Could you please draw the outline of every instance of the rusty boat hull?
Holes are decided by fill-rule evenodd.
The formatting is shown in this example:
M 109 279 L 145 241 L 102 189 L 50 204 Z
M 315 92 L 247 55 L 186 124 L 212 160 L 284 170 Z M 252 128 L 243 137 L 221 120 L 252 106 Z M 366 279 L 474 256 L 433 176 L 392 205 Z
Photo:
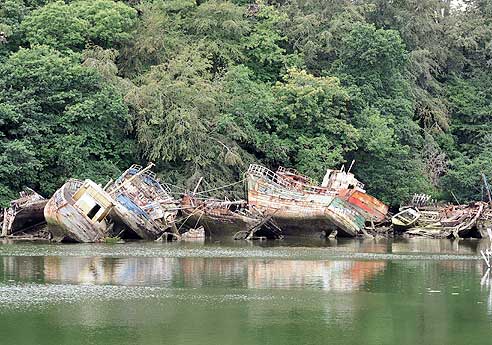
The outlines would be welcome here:
M 83 185 L 83 181 L 75 180 L 70 180 L 54 193 L 47 203 L 44 209 L 44 214 L 48 227 L 49 232 L 53 235 L 53 240 L 58 241 L 91 242 L 96 242 L 101 240 L 107 235 L 108 223 L 105 218 L 100 221 L 94 221 L 85 215 L 77 205 L 74 196 Z
M 248 217 L 233 213 L 227 214 L 217 214 L 194 208 L 190 209 L 183 209 L 182 212 L 188 226 L 195 228 L 199 226 L 203 226 L 206 236 L 214 238 L 217 237 L 232 237 L 237 233 L 241 231 L 249 231 L 260 224 L 261 220 Z
M 14 233 L 27 227 L 45 223 L 44 209 L 49 200 L 41 200 L 35 201 L 26 206 L 16 214 L 14 222 L 12 224 L 11 232 Z
M 334 193 L 318 193 L 314 187 L 310 193 L 285 187 L 280 179 L 270 178 L 266 175 L 248 173 L 247 179 L 248 187 L 248 203 L 267 215 L 271 215 L 286 236 L 327 236 L 336 230 L 339 236 L 353 237 L 365 227 L 365 219 L 355 207 L 345 200 L 339 197 Z
M 30 201 L 24 204 L 19 208 L 15 208 L 11 207 L 5 210 L 3 215 L 5 220 L 2 224 L 2 236 L 7 236 L 14 235 L 18 232 L 35 228 L 46 223 L 44 213 L 44 209 L 48 201 L 47 199 L 43 199 L 39 200 Z
M 43 197 L 30 188 L 26 188 L 19 193 L 19 198 L 11 201 L 9 207 L 4 210 L 0 216 L 1 234 L 3 236 L 9 236 L 14 235 L 18 232 L 29 231 L 45 223 L 44 212 L 44 208 L 48 200 Z
M 256 238 L 277 239 L 283 238 L 282 229 L 272 220 L 270 216 L 265 215 L 254 208 L 249 207 L 248 203 L 244 200 L 223 200 L 212 198 L 201 199 L 195 197 L 194 193 L 183 195 L 181 202 L 181 211 L 185 225 L 193 229 L 199 228 L 203 228 L 206 236 L 214 238 L 225 237 L 237 239 L 252 239 Z
M 380 222 L 385 220 L 387 213 L 388 215 L 389 207 L 388 206 L 376 198 L 368 194 L 356 189 L 342 189 L 338 191 L 338 196 L 349 203 L 359 211 L 365 218 L 374 222 Z

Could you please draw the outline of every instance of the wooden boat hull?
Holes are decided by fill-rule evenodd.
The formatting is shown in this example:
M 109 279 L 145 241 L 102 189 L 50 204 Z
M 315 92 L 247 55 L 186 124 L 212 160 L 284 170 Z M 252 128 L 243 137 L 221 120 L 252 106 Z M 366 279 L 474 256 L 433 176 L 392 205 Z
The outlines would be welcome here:
M 12 235 L 20 231 L 41 225 L 45 223 L 44 210 L 48 200 L 44 199 L 30 202 L 17 211 L 13 211 L 10 209 L 6 209 L 5 213 L 10 220 L 10 224 L 4 223 L 2 229 L 2 235 L 5 236 Z M 10 211 L 13 215 L 8 215 Z
M 174 224 L 177 211 L 176 203 L 170 195 L 170 190 L 167 190 L 154 173 L 150 169 L 155 165 L 151 164 L 145 168 L 137 165 L 133 165 L 122 174 L 117 180 L 110 184 L 107 189 L 109 194 L 112 195 L 115 201 L 115 206 L 111 213 L 112 217 L 115 222 L 115 229 L 114 234 L 122 236 L 125 238 L 138 238 L 146 240 L 157 240 L 162 234 L 170 229 L 175 233 L 175 228 Z
M 82 181 L 77 181 L 71 180 L 64 184 L 61 188 L 57 190 L 47 203 L 44 209 L 44 215 L 48 225 L 48 229 L 52 235 L 54 240 L 59 241 L 92 242 L 96 242 L 104 238 L 107 233 L 108 224 L 106 220 L 98 222 L 93 221 L 83 214 L 79 208 L 75 204 L 73 197 L 78 188 L 82 186 Z
M 337 230 L 340 236 L 354 237 L 365 225 L 365 219 L 351 204 L 335 195 L 303 193 L 287 189 L 264 178 L 248 174 L 248 203 L 257 208 L 266 215 L 270 215 L 282 230 L 283 234 L 287 236 L 328 236 L 332 231 Z
M 14 233 L 27 227 L 39 224 L 43 224 L 45 221 L 44 213 L 44 209 L 48 201 L 49 200 L 39 200 L 33 202 L 26 206 L 16 214 L 14 222 L 12 223 L 11 232 Z
M 138 215 L 137 213 L 129 211 L 125 204 L 120 203 L 122 198 L 116 197 L 117 202 L 111 213 L 112 218 L 116 224 L 116 229 L 121 228 L 121 226 L 126 227 L 133 232 L 140 238 L 146 240 L 156 240 L 163 232 L 162 228 L 159 226 L 146 215 Z
M 186 224 L 191 227 L 195 228 L 199 226 L 203 226 L 206 237 L 233 237 L 238 231 L 249 231 L 260 223 L 262 219 L 256 219 L 247 217 L 237 214 L 215 216 L 196 208 L 189 209 L 183 209 L 182 212 L 186 219 Z
M 411 208 L 407 208 L 396 214 L 392 218 L 392 224 L 395 230 L 403 231 L 408 229 L 414 226 L 420 217 L 420 213 L 417 209 Z

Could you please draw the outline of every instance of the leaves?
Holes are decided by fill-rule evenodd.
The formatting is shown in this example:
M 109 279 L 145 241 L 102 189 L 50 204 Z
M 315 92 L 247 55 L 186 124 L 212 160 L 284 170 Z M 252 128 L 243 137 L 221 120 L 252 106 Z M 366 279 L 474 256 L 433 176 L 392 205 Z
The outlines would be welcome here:
M 82 66 L 78 55 L 65 56 L 46 46 L 37 46 L 31 49 L 23 49 L 11 55 L 4 65 L 0 66 L 0 146 L 3 152 L 0 180 L 8 182 L 9 189 L 18 190 L 27 185 L 34 187 L 44 194 L 49 195 L 69 177 L 78 177 L 91 178 L 102 183 L 120 167 L 123 168 L 129 163 L 128 159 L 133 151 L 133 146 L 127 135 L 129 125 L 128 110 L 121 97 L 110 85 L 105 85 L 95 71 Z
M 32 46 L 37 45 L 47 45 L 59 50 L 71 49 L 80 51 L 88 41 L 104 47 L 121 44 L 131 38 L 131 31 L 136 18 L 136 11 L 120 2 L 116 2 L 109 0 L 92 0 L 90 1 L 76 1 L 66 4 L 61 1 L 55 1 L 30 13 L 22 22 L 20 29 L 24 33 L 26 41 Z
M 105 180 L 131 162 L 155 161 L 158 171 L 167 181 L 192 188 L 200 176 L 205 177 L 204 187 L 213 188 L 239 180 L 250 162 L 259 162 L 274 168 L 279 165 L 290 166 L 319 179 L 326 169 L 356 159 L 354 170 L 372 194 L 395 206 L 415 193 L 425 192 L 450 198 L 450 189 L 462 200 L 479 197 L 479 170 L 489 174 L 490 140 L 492 45 L 491 6 L 487 0 L 467 0 L 461 11 L 452 10 L 447 0 L 402 1 L 294 0 L 285 1 L 167 0 L 118 1 L 100 0 L 45 1 L 7 0 L 0 3 L 0 118 L 0 149 L 4 152 L 0 176 L 0 203 L 26 184 L 32 184 L 48 195 L 69 176 Z M 239 184 L 231 192 L 244 198 Z

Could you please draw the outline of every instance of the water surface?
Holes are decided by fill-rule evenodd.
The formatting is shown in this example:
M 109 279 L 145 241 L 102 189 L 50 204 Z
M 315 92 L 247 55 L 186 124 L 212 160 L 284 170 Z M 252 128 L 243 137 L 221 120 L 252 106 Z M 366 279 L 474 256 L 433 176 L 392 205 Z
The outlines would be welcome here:
M 138 242 L 121 245 L 95 244 L 45 244 L 4 242 L 0 247 L 0 324 L 1 344 L 240 344 L 485 344 L 492 338 L 492 296 L 479 251 L 490 244 L 475 240 L 461 241 L 415 239 L 411 240 L 290 240 L 248 243 L 223 240 L 204 243 L 154 243 Z

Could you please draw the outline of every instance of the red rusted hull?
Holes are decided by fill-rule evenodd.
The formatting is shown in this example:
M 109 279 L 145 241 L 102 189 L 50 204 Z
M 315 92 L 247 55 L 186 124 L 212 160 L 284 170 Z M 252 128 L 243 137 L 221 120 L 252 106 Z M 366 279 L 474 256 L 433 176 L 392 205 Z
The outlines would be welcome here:
M 285 235 L 328 234 L 336 229 L 340 235 L 353 236 L 362 231 L 367 221 L 383 221 L 389 208 L 380 201 L 364 192 L 362 184 L 351 174 L 341 171 L 333 175 L 331 171 L 327 174 L 328 182 L 322 186 L 317 186 L 309 178 L 289 169 L 281 168 L 275 173 L 264 167 L 256 165 L 251 165 L 247 172 L 248 186 L 248 203 L 267 215 L 271 215 L 278 225 L 282 228 Z
M 339 195 L 345 200 L 357 208 L 360 209 L 364 216 L 368 220 L 372 220 L 375 222 L 380 222 L 384 220 L 388 212 L 388 206 L 379 200 L 372 196 L 358 190 L 351 190 L 345 189 L 339 191 Z

